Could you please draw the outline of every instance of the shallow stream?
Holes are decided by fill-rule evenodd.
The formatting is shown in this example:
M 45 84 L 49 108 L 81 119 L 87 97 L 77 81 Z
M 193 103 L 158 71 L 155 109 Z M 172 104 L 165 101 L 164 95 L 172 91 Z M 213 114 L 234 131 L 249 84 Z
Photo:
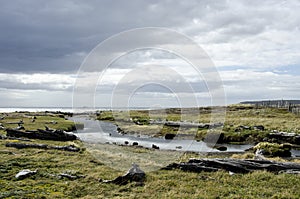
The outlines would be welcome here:
M 76 134 L 82 141 L 90 143 L 109 143 L 120 144 L 124 145 L 127 141 L 129 146 L 136 142 L 141 146 L 148 148 L 152 148 L 152 145 L 156 145 L 162 150 L 190 151 L 191 152 L 218 152 L 222 153 L 223 152 L 211 147 L 214 146 L 208 146 L 205 142 L 201 141 L 192 140 L 180 139 L 167 140 L 163 138 L 157 138 L 145 136 L 138 136 L 125 134 L 125 135 L 118 133 L 116 125 L 110 122 L 94 120 L 81 116 L 77 116 L 70 119 L 76 122 L 80 122 L 84 124 L 84 129 L 80 130 L 77 130 Z M 249 148 L 253 145 L 243 145 L 225 144 L 221 145 L 227 147 L 227 152 L 243 152 Z

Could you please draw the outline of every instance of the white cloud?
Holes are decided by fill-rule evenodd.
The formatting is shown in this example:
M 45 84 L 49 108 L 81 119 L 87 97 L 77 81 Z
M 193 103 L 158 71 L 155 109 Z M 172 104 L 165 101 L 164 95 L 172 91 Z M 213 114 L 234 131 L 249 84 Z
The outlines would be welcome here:
M 300 1 L 268 1 L 252 3 L 248 1 L 226 1 L 221 9 L 206 9 L 205 15 L 199 13 L 200 16 L 195 18 L 182 27 L 177 28 L 188 35 L 192 35 L 199 44 L 206 50 L 217 66 L 237 66 L 257 68 L 263 68 L 278 67 L 286 65 L 300 64 L 300 32 L 299 28 L 300 20 L 300 13 L 296 10 L 300 9 Z
M 72 87 L 75 79 L 75 75 L 63 74 L 46 74 L 42 73 L 26 74 L 10 74 L 0 73 L 0 87 L 3 88 L 9 89 L 36 90 L 70 90 Z
M 274 99 L 300 99 L 300 84 L 299 80 L 300 76 L 293 75 L 287 74 L 279 74 L 272 72 L 262 72 L 254 71 L 250 69 L 245 70 L 223 71 L 220 73 L 224 83 L 224 86 L 229 103 L 236 103 L 240 101 L 251 100 L 256 100 L 267 99 L 265 100 Z

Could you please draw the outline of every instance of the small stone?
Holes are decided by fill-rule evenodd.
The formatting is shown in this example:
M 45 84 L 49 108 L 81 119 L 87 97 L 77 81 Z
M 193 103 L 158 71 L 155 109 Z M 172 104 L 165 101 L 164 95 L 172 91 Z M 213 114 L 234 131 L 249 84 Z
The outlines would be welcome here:
M 227 147 L 225 146 L 218 146 L 214 148 L 218 149 L 216 150 L 223 151 L 227 151 Z
M 37 170 L 33 171 L 29 170 L 30 169 L 26 169 L 21 171 L 17 174 L 16 174 L 15 178 L 16 176 L 16 178 L 21 180 L 31 176 L 37 173 Z

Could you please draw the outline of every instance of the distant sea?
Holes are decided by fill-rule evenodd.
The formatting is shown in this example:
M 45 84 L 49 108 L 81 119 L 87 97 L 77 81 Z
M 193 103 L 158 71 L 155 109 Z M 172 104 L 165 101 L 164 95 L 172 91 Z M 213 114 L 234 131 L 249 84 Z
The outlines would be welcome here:
M 71 112 L 79 113 L 86 112 L 93 112 L 97 110 L 110 110 L 113 108 L 109 107 L 105 107 L 87 108 L 81 108 L 63 107 L 11 107 L 0 107 L 0 113 L 11 112 L 18 112 L 22 111 L 33 112 L 39 112 L 52 111 Z M 129 109 L 133 110 L 150 109 L 147 107 L 127 107 L 125 108 L 115 108 L 113 109 L 120 110 L 127 110 Z

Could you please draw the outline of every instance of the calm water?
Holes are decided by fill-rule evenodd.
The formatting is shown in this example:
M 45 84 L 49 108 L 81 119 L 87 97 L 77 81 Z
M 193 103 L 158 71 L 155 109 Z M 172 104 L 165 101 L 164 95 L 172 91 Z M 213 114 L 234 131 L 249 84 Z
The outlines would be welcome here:
M 151 148 L 153 143 L 161 148 L 159 149 L 168 150 L 188 151 L 197 152 L 221 152 L 212 148 L 202 141 L 198 142 L 194 140 L 176 140 L 178 139 L 170 140 L 166 140 L 162 138 L 141 137 L 137 137 L 132 135 L 122 135 L 117 132 L 117 127 L 113 124 L 109 122 L 99 121 L 95 120 L 91 120 L 83 117 L 72 117 L 71 120 L 84 123 L 85 127 L 83 130 L 78 130 L 76 134 L 79 136 L 82 141 L 90 143 L 109 143 L 124 144 L 125 141 L 128 141 L 131 146 L 133 142 L 138 142 L 139 145 L 149 148 Z M 246 149 L 250 148 L 253 145 L 235 145 L 223 144 L 229 149 L 225 152 L 242 152 Z

